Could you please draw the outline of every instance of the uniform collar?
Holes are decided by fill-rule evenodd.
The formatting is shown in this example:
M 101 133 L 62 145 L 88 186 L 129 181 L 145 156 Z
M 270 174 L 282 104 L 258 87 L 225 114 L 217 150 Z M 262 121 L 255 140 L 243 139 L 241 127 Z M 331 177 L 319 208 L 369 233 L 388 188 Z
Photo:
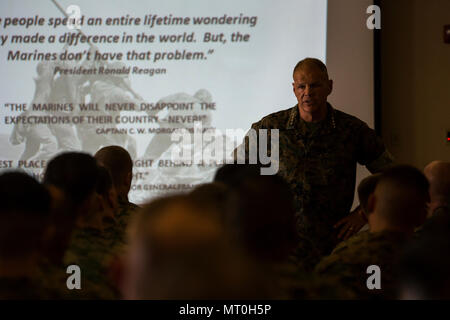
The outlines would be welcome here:
M 305 134 L 306 130 L 305 122 L 300 118 L 300 114 L 298 109 L 298 105 L 291 108 L 289 115 L 288 121 L 285 129 L 298 129 L 300 133 Z M 327 101 L 327 115 L 325 119 L 326 124 L 323 133 L 327 133 L 335 129 L 336 129 L 335 110 Z

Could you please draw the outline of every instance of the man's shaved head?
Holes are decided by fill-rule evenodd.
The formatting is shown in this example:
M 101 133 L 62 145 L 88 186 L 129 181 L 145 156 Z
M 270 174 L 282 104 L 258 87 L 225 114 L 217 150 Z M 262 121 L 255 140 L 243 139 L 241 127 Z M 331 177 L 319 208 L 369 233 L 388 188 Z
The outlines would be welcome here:
M 368 201 L 369 197 L 374 191 L 381 174 L 377 173 L 369 176 L 363 179 L 360 183 L 357 189 L 358 196 L 361 207 L 365 215 L 369 214 L 367 204 L 368 206 Z
M 374 192 L 375 204 L 374 212 L 391 226 L 396 227 L 403 227 L 414 228 L 422 224 L 426 217 L 426 210 L 429 199 L 428 191 L 429 187 L 429 183 L 423 174 L 417 169 L 408 165 L 398 165 L 385 170 L 379 178 Z
M 327 112 L 327 100 L 333 89 L 333 81 L 329 79 L 326 66 L 319 60 L 314 58 L 307 58 L 302 60 L 295 66 L 293 74 L 293 81 L 292 85 L 294 94 L 298 102 L 298 108 L 302 119 L 308 122 L 316 122 L 325 119 Z
M 228 239 L 225 230 L 211 207 L 205 207 L 199 199 L 186 195 L 173 195 L 153 200 L 144 206 L 134 221 L 130 230 L 131 241 L 128 259 L 128 272 L 125 276 L 125 281 L 123 289 L 125 298 L 134 299 L 237 299 L 259 298 L 265 294 L 257 287 L 259 283 L 254 280 L 255 272 L 251 264 L 247 264 L 246 259 L 232 244 Z
M 114 186 L 120 195 L 124 196 L 128 194 L 131 184 L 133 162 L 130 155 L 127 150 L 119 146 L 108 146 L 100 149 L 94 156 L 98 163 L 100 165 L 106 168 L 110 173 Z
M 328 80 L 329 78 L 327 68 L 325 64 L 321 61 L 319 59 L 313 58 L 305 58 L 297 63 L 295 67 L 294 66 L 293 75 L 297 72 L 297 71 L 310 68 L 316 68 L 320 70 L 324 75 L 324 77 Z
M 430 184 L 430 193 L 431 201 L 438 200 L 446 200 L 449 202 L 446 204 L 450 204 L 450 162 L 440 161 L 433 161 L 424 168 L 424 173 L 428 180 Z
M 74 152 L 67 152 L 58 155 L 50 160 L 45 170 L 43 182 L 45 186 L 52 186 L 62 190 L 67 198 L 73 206 L 77 207 L 92 195 L 96 187 L 98 176 L 98 167 L 94 158 L 90 155 L 86 153 Z

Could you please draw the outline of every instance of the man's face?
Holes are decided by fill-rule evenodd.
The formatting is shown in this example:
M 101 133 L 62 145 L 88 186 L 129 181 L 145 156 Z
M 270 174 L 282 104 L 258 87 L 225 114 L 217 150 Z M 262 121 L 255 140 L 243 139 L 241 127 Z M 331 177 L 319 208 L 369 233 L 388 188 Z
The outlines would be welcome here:
M 326 109 L 327 96 L 332 92 L 332 80 L 328 80 L 326 74 L 324 73 L 318 68 L 314 66 L 305 66 L 294 73 L 293 91 L 297 99 L 299 108 L 305 113 L 312 114 L 319 113 Z

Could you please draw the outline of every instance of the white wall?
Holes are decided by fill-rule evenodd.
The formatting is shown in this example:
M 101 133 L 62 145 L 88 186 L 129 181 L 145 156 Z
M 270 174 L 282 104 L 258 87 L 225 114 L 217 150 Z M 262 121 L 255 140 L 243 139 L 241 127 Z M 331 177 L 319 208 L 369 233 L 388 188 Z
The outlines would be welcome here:
M 327 52 L 327 65 L 330 77 L 334 80 L 334 90 L 329 99 L 330 103 L 337 109 L 353 115 L 366 122 L 370 127 L 374 129 L 374 106 L 373 39 L 373 31 L 366 28 L 366 21 L 369 16 L 366 12 L 368 6 L 373 4 L 373 0 L 328 0 Z M 368 170 L 358 165 L 357 174 L 357 186 L 359 181 L 369 174 Z

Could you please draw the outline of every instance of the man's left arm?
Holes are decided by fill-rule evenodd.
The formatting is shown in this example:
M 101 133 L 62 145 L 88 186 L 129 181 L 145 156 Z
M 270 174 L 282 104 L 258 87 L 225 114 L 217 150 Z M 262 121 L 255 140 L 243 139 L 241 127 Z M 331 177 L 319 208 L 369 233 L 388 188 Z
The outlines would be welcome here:
M 393 157 L 386 148 L 381 138 L 377 136 L 374 130 L 370 128 L 365 124 L 363 124 L 360 129 L 358 134 L 357 149 L 357 162 L 365 166 L 373 174 L 381 171 L 389 166 L 393 165 L 394 161 Z

